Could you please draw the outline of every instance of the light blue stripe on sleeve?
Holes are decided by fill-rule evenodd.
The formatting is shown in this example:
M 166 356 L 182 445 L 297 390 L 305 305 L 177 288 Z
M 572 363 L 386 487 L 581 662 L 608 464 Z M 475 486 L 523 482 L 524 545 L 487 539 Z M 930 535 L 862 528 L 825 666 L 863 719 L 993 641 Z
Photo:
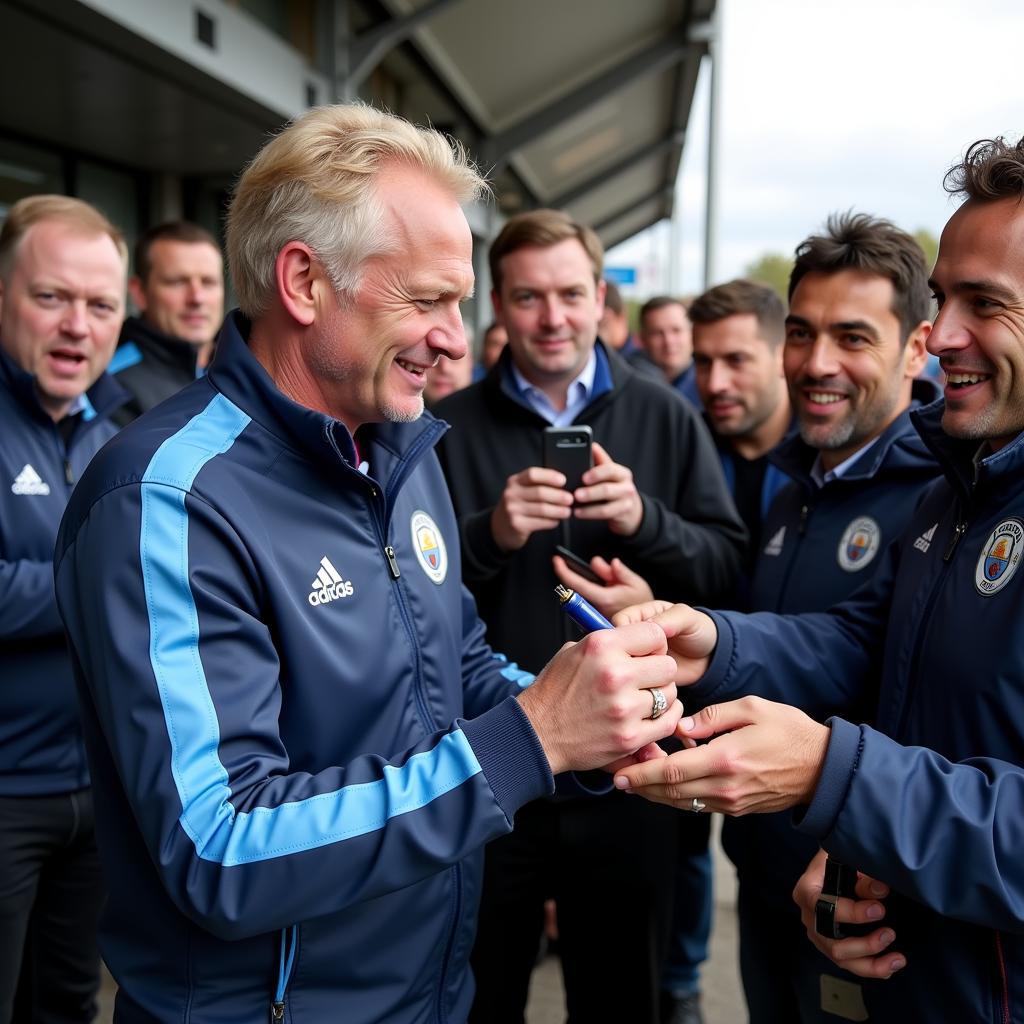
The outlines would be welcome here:
M 507 656 L 496 652 L 494 656 L 496 660 L 507 663 L 505 668 L 500 671 L 502 677 L 515 684 L 522 689 L 525 689 L 532 685 L 535 680 L 535 675 L 525 670 L 519 668 L 515 662 L 508 662 Z
M 143 479 L 140 552 L 150 629 L 150 657 L 159 692 L 171 747 L 171 769 L 182 807 L 179 821 L 201 858 L 232 866 L 322 846 L 380 829 L 392 818 L 426 805 L 482 771 L 473 751 L 461 729 L 444 736 L 432 750 L 413 755 L 402 767 L 384 766 L 382 780 L 347 787 L 294 802 L 237 813 L 232 805 L 227 773 L 219 759 L 220 728 L 200 656 L 198 615 L 189 583 L 187 492 L 205 463 L 228 450 L 249 423 L 249 417 L 220 394 L 207 407 L 158 448 Z

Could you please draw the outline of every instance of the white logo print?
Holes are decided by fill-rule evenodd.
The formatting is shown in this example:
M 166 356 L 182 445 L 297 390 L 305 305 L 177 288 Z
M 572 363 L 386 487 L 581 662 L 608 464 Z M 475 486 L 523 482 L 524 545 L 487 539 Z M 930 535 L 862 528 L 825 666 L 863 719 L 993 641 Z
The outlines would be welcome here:
M 776 557 L 780 555 L 783 549 L 786 527 L 782 526 L 771 538 L 766 545 L 763 552 L 765 556 L 771 556 Z
M 354 588 L 352 583 L 343 579 L 329 559 L 325 555 L 321 560 L 316 576 L 311 585 L 312 589 L 307 598 L 312 607 L 328 603 L 336 599 L 348 597 L 353 594 Z
M 913 547 L 923 553 L 927 553 L 939 523 L 935 523 L 931 528 L 927 530 L 919 537 L 914 542 Z
M 30 464 L 26 464 L 14 480 L 11 489 L 14 494 L 21 495 L 32 495 L 45 496 L 50 494 L 50 486 L 43 481 L 37 472 Z

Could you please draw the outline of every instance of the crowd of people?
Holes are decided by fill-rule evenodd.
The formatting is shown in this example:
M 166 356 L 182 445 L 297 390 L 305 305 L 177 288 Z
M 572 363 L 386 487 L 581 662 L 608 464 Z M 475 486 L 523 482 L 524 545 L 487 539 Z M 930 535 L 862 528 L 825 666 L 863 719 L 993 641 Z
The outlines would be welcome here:
M 473 291 L 473 240 L 462 208 L 487 190 L 478 170 L 442 136 L 360 104 L 314 108 L 266 144 L 240 176 L 226 220 L 226 259 L 238 307 L 224 316 L 225 264 L 217 238 L 187 221 L 157 225 L 129 252 L 119 228 L 81 199 L 41 194 L 15 203 L 0 230 L 0 465 L 8 481 L 0 500 L 0 1022 L 87 1022 L 94 1017 L 101 954 L 118 984 L 117 1021 L 521 1024 L 544 933 L 555 933 L 571 1023 L 704 1024 L 701 972 L 712 926 L 711 812 L 723 813 L 722 845 L 737 870 L 741 977 L 751 1024 L 1024 1020 L 1024 876 L 1015 857 L 1024 798 L 1024 677 L 1016 649 L 1014 581 L 1024 547 L 1024 247 L 1024 142 L 978 141 L 943 184 L 963 201 L 944 229 L 934 269 L 913 237 L 880 216 L 835 213 L 796 249 L 787 300 L 756 280 L 726 281 L 689 300 L 657 295 L 639 308 L 636 337 L 594 231 L 559 210 L 533 210 L 510 217 L 488 249 L 494 319 L 471 352 L 459 307 Z M 545 462 L 546 429 L 587 428 L 590 464 L 577 482 Z M 553 599 L 561 583 L 613 622 L 584 636 Z M 929 353 L 942 366 L 943 388 L 925 374 Z

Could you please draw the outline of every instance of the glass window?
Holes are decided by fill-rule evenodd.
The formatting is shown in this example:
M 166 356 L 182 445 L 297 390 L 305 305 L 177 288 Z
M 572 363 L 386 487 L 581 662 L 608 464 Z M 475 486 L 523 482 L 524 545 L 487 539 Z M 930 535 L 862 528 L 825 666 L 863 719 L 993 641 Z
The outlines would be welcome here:
M 61 193 L 65 191 L 60 157 L 56 154 L 36 147 L 0 137 L 0 223 L 4 220 L 11 205 L 27 195 Z
M 131 173 L 106 167 L 87 160 L 82 160 L 77 164 L 76 193 L 78 197 L 92 204 L 102 211 L 123 233 L 130 249 L 139 235 L 137 180 Z

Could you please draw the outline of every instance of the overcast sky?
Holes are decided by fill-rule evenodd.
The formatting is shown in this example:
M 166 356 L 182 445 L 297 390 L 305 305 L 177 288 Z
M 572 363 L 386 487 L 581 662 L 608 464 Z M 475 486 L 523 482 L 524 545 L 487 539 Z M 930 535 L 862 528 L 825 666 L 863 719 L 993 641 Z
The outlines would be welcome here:
M 941 189 L 942 174 L 974 139 L 1000 134 L 1016 137 L 1024 131 L 1024 82 L 1019 55 L 1024 38 L 1024 0 L 719 0 L 724 16 L 720 128 L 718 281 L 741 275 L 746 265 L 768 250 L 789 253 L 800 240 L 820 226 L 830 211 L 854 208 L 890 218 L 910 231 L 925 227 L 937 235 L 956 205 Z M 666 269 L 671 233 L 667 222 L 610 251 L 608 264 L 636 265 L 641 276 L 637 296 L 663 290 L 692 292 L 701 290 L 708 77 L 704 68 L 691 116 L 679 190 L 683 214 L 679 227 L 682 277 L 669 283 Z

